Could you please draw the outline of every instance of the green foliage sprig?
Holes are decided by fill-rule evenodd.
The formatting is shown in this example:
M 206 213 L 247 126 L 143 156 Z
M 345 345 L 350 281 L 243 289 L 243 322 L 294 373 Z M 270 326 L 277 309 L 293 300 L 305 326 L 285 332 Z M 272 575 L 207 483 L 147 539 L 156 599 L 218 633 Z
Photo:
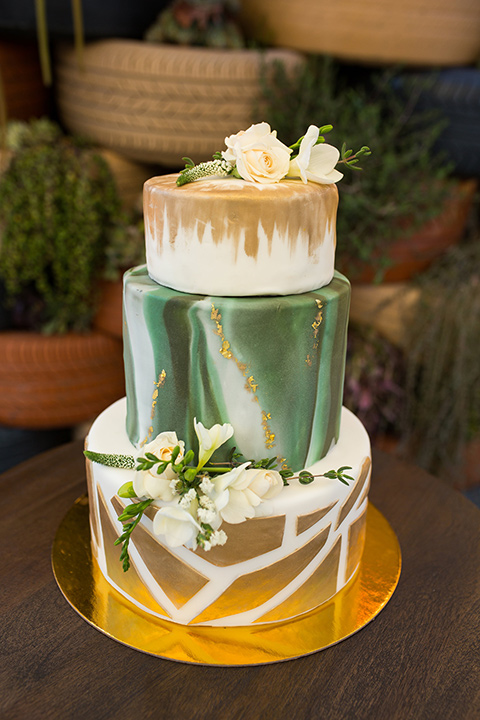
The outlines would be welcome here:
M 132 533 L 142 518 L 145 511 L 152 503 L 154 499 L 149 499 L 144 501 L 128 505 L 120 515 L 119 520 L 124 523 L 122 534 L 114 542 L 115 545 L 122 545 L 122 549 L 119 558 L 122 563 L 123 571 L 126 572 L 130 569 L 130 561 L 128 548 Z

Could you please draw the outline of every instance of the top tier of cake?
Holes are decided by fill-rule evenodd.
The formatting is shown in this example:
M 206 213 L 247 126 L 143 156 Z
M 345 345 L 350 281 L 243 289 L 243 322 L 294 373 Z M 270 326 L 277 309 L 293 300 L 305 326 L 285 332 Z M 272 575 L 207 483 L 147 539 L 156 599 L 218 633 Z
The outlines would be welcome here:
M 311 182 L 305 184 L 300 180 L 282 180 L 282 182 L 262 185 L 230 177 L 205 179 L 179 187 L 175 186 L 178 175 L 166 175 L 148 180 L 144 187 L 144 207 L 147 265 L 150 277 L 159 284 L 188 293 L 219 296 L 235 296 L 286 295 L 309 292 L 329 284 L 333 277 L 336 234 L 335 230 L 338 192 L 334 184 L 323 185 Z

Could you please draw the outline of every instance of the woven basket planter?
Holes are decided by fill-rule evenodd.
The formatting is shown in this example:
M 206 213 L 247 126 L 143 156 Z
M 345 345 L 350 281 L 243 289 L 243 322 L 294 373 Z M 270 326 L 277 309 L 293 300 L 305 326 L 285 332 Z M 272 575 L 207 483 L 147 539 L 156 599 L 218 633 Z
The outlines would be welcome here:
M 83 334 L 70 333 L 62 336 L 46 336 L 32 332 L 7 331 L 0 334 L 0 425 L 33 429 L 69 427 L 89 420 L 124 394 L 123 350 L 121 341 L 98 332 Z
M 197 162 L 210 159 L 214 152 L 223 148 L 225 136 L 250 126 L 255 102 L 259 94 L 259 78 L 262 64 L 280 60 L 288 67 L 293 67 L 302 61 L 301 56 L 291 51 L 223 50 L 148 44 L 136 41 L 106 40 L 87 45 L 84 53 L 85 71 L 79 70 L 74 50 L 70 47 L 59 48 L 56 61 L 58 107 L 63 121 L 70 131 L 78 132 L 104 146 L 135 160 L 178 168 L 183 166 L 182 157 L 189 156 Z
M 337 0 L 333 2 L 326 0 L 242 0 L 246 23 L 250 30 L 258 27 L 257 38 L 267 32 L 270 44 L 311 52 L 325 53 L 351 60 L 373 62 L 398 62 L 417 65 L 460 65 L 475 62 L 480 52 L 480 3 L 476 0 L 364 0 Z
M 105 149 L 100 149 L 100 153 L 106 161 L 114 178 L 120 199 L 124 208 L 129 209 L 134 208 L 141 209 L 142 205 L 143 191 L 143 183 L 152 176 L 152 170 L 148 165 L 133 161 L 113 151 Z

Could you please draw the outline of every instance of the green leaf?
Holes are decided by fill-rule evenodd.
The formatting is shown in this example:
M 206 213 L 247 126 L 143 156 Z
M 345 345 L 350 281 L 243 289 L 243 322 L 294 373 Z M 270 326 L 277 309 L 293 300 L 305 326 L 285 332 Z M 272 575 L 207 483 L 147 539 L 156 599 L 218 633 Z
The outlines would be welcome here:
M 180 446 L 176 445 L 174 448 L 171 455 L 171 460 L 172 464 L 175 463 L 176 460 L 180 452 Z
M 159 462 L 159 458 L 152 453 L 148 452 L 146 454 L 145 452 L 145 457 L 149 460 L 155 463 Z
M 312 473 L 304 470 L 299 473 L 299 482 L 302 484 L 310 484 L 314 479 L 314 477 Z

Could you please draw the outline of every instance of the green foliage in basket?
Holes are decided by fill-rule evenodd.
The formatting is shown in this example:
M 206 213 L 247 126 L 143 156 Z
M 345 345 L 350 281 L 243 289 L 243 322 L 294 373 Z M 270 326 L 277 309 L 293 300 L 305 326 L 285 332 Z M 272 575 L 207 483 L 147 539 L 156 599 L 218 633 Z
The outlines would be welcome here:
M 292 73 L 278 62 L 263 69 L 261 98 L 254 114 L 272 125 L 286 144 L 290 144 L 311 124 L 322 124 L 326 118 L 334 127 L 327 141 L 338 147 L 344 142 L 351 148 L 367 142 L 372 151 L 366 173 L 347 173 L 339 186 L 340 204 L 337 226 L 339 242 L 337 248 L 337 265 L 341 270 L 346 257 L 364 261 L 375 260 L 380 273 L 388 264 L 384 250 L 392 240 L 408 231 L 413 231 L 439 213 L 449 188 L 446 179 L 450 169 L 441 158 L 433 154 L 432 148 L 445 124 L 433 115 L 411 116 L 415 98 L 401 100 L 392 89 L 392 74 L 385 71 L 360 74 L 325 57 L 312 56 Z
M 114 180 L 105 160 L 81 140 L 65 136 L 56 124 L 43 119 L 28 123 L 11 123 L 7 131 L 7 145 L 13 156 L 9 166 L 0 179 L 0 274 L 12 312 L 19 326 L 54 333 L 88 329 L 95 309 L 95 279 L 99 277 L 105 264 L 105 254 L 114 233 L 122 233 L 120 204 Z

